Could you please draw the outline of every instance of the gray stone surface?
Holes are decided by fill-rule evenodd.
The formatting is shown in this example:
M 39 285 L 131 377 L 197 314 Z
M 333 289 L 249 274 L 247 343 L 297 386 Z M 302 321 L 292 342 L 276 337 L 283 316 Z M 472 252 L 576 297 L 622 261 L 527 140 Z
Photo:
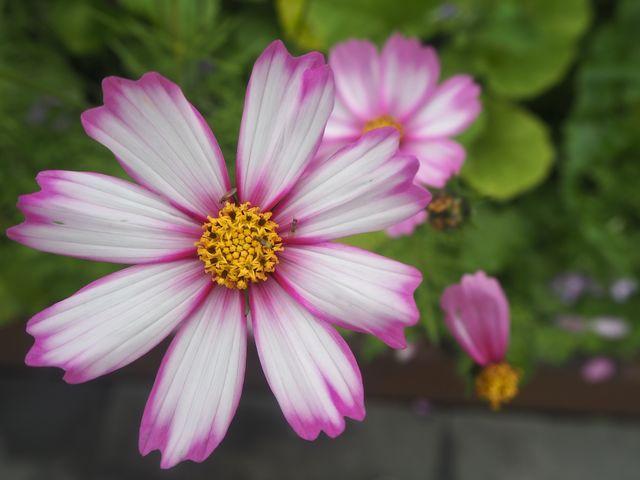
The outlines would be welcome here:
M 286 423 L 274 399 L 266 393 L 245 392 L 237 414 L 223 443 L 204 464 L 184 463 L 167 472 L 159 472 L 159 455 L 156 451 L 145 458 L 140 457 L 137 448 L 137 431 L 149 388 L 145 386 L 128 384 L 119 386 L 110 403 L 110 407 L 106 414 L 99 462 L 101 471 L 123 478 L 128 474 L 132 474 L 131 478 L 194 479 L 229 478 L 243 480 L 300 479 L 321 480 L 390 480 L 431 478 L 438 464 L 440 425 L 436 418 L 418 417 L 410 409 L 382 403 L 370 402 L 365 423 L 349 422 L 343 435 L 335 439 L 329 439 L 323 436 L 315 442 L 307 442 L 297 437 Z
M 451 480 L 588 480 L 637 480 L 640 476 L 640 423 L 636 421 L 615 421 L 590 417 L 573 417 L 565 418 L 554 416 L 451 412 L 447 416 L 455 447 Z
M 312 443 L 299 439 L 287 425 L 273 397 L 266 392 L 246 391 L 225 441 L 204 464 L 184 463 L 169 471 L 160 471 L 158 452 L 142 458 L 137 451 L 138 427 L 152 380 L 134 380 L 117 376 L 80 386 L 67 386 L 52 372 L 21 378 L 0 378 L 0 480 L 149 480 L 153 479 L 310 480 L 507 480 L 623 480 L 640 478 L 640 422 L 582 416 L 558 416 L 504 412 L 496 414 L 484 410 L 436 409 L 427 416 L 415 414 L 409 405 L 369 400 L 365 423 L 349 422 L 345 434 L 333 440 L 323 437 Z

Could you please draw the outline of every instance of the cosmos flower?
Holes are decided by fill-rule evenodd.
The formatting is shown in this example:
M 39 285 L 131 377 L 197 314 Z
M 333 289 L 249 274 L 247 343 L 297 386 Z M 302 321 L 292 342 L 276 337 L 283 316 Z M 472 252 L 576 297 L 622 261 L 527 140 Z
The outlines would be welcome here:
M 464 275 L 460 283 L 449 286 L 442 295 L 441 306 L 445 313 L 445 321 L 448 328 L 459 344 L 466 352 L 482 369 L 476 378 L 476 394 L 490 403 L 493 409 L 498 409 L 502 404 L 511 400 L 517 395 L 521 373 L 510 365 L 505 359 L 509 341 L 510 318 L 508 301 L 497 279 L 487 276 L 483 271 Z
M 422 45 L 417 39 L 395 34 L 389 38 L 379 54 L 373 42 L 361 40 L 351 40 L 338 44 L 331 50 L 329 62 L 334 73 L 336 85 L 336 102 L 325 132 L 320 153 L 321 158 L 356 140 L 368 131 L 391 126 L 401 135 L 400 149 L 403 153 L 416 156 L 421 164 L 415 181 L 428 186 L 442 188 L 451 176 L 459 173 L 465 158 L 465 150 L 453 137 L 466 129 L 475 119 L 481 110 L 479 99 L 480 89 L 469 75 L 456 75 L 439 84 L 440 68 L 438 56 L 432 47 Z M 422 215 L 388 232 L 393 236 L 406 234 L 425 221 L 426 215 Z
M 44 171 L 36 177 L 42 191 L 21 197 L 18 203 L 27 220 L 7 232 L 12 239 L 43 251 L 98 261 L 135 264 L 97 281 L 31 318 L 26 329 L 36 340 L 26 359 L 27 365 L 61 367 L 69 384 L 88 381 L 131 363 L 176 331 L 161 365 L 143 414 L 139 443 L 141 454 L 161 450 L 163 469 L 186 459 L 202 462 L 223 439 L 238 404 L 244 377 L 247 332 L 246 304 L 264 374 L 291 427 L 304 439 L 315 439 L 322 430 L 332 437 L 343 432 L 346 417 L 361 420 L 364 416 L 362 379 L 353 355 L 333 325 L 370 333 L 396 348 L 405 347 L 403 328 L 416 323 L 419 315 L 412 295 L 422 278 L 417 269 L 332 240 L 348 235 L 383 229 L 423 209 L 430 198 L 427 191 L 412 184 L 419 163 L 413 157 L 397 154 L 399 135 L 393 128 L 372 131 L 319 165 L 311 165 L 334 102 L 332 71 L 317 52 L 293 59 L 277 40 L 257 60 L 248 85 L 237 153 L 237 194 L 232 188 L 221 151 L 208 125 L 175 84 L 153 72 L 136 81 L 110 77 L 103 81 L 104 106 L 85 111 L 81 119 L 87 134 L 111 150 L 137 184 L 92 172 Z

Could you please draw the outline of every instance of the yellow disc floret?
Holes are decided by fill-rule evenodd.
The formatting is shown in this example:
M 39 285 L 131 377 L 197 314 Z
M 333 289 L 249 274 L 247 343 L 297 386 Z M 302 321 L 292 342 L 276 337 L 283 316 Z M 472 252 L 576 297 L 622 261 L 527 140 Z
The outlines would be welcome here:
M 246 289 L 249 283 L 265 281 L 268 273 L 273 272 L 278 262 L 276 253 L 283 250 L 282 241 L 277 232 L 278 225 L 271 218 L 271 212 L 261 212 L 258 207 L 252 207 L 249 202 L 238 205 L 227 201 L 217 218 L 208 217 L 208 221 L 203 224 L 203 234 L 196 244 L 198 256 L 204 264 L 205 271 L 211 275 L 214 281 L 229 288 Z
M 401 137 L 404 133 L 403 126 L 393 117 L 389 115 L 384 115 L 366 123 L 363 128 L 363 133 L 380 128 L 387 127 L 393 127 L 399 132 Z
M 493 410 L 498 410 L 502 404 L 510 401 L 518 394 L 518 386 L 521 376 L 521 372 L 505 362 L 486 365 L 477 376 L 475 382 L 476 392 L 479 397 L 487 400 L 490 404 Z

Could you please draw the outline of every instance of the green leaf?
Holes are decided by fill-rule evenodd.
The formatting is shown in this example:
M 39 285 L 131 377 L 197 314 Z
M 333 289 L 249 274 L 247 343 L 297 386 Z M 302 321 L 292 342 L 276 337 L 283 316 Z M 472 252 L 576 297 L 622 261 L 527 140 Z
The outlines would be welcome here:
M 401 7 L 387 0 L 278 0 L 277 5 L 279 18 L 285 32 L 301 49 L 325 49 L 340 41 L 355 37 L 380 42 L 384 40 L 395 31 L 401 31 L 410 35 L 424 35 L 435 28 L 434 7 L 441 3 L 436 0 L 410 0 L 403 2 Z
M 591 14 L 588 0 L 458 0 L 457 29 L 454 33 L 452 44 L 448 47 L 445 56 L 445 72 L 459 69 L 461 65 L 486 79 L 491 90 L 499 95 L 510 98 L 521 98 L 534 96 L 558 82 L 566 73 L 576 54 L 578 41 L 589 25 Z
M 539 119 L 529 112 L 517 106 L 507 103 L 488 99 L 485 104 L 486 125 L 482 133 L 469 147 L 468 158 L 462 171 L 463 178 L 480 193 L 501 200 L 509 199 L 534 187 L 546 177 L 552 164 L 554 153 L 547 127 Z

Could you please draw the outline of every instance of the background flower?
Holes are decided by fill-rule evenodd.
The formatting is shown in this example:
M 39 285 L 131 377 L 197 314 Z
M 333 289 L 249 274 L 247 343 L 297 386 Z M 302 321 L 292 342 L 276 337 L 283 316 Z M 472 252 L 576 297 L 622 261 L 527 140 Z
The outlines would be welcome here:
M 422 45 L 419 40 L 396 34 L 389 38 L 379 53 L 374 43 L 363 40 L 350 40 L 332 47 L 329 61 L 335 75 L 337 95 L 333 113 L 326 128 L 320 155 L 325 156 L 360 137 L 364 132 L 387 126 L 397 129 L 401 136 L 400 148 L 402 152 L 416 156 L 421 163 L 416 177 L 416 182 L 441 189 L 450 177 L 460 172 L 465 156 L 465 149 L 451 138 L 465 130 L 475 119 L 482 108 L 479 101 L 480 87 L 467 75 L 456 75 L 439 84 L 440 64 L 437 54 L 432 47 Z M 389 235 L 396 236 L 409 234 L 427 218 L 421 214 L 389 230 Z
M 508 302 L 500 285 L 495 278 L 488 277 L 484 272 L 480 271 L 472 275 L 468 274 L 463 276 L 460 283 L 448 287 L 442 295 L 441 306 L 445 314 L 445 321 L 448 328 L 461 347 L 477 364 L 483 368 L 476 378 L 476 394 L 490 402 L 492 408 L 497 409 L 504 403 L 512 400 L 518 392 L 517 387 L 521 374 L 507 363 L 505 358 L 509 341 L 510 319 Z

